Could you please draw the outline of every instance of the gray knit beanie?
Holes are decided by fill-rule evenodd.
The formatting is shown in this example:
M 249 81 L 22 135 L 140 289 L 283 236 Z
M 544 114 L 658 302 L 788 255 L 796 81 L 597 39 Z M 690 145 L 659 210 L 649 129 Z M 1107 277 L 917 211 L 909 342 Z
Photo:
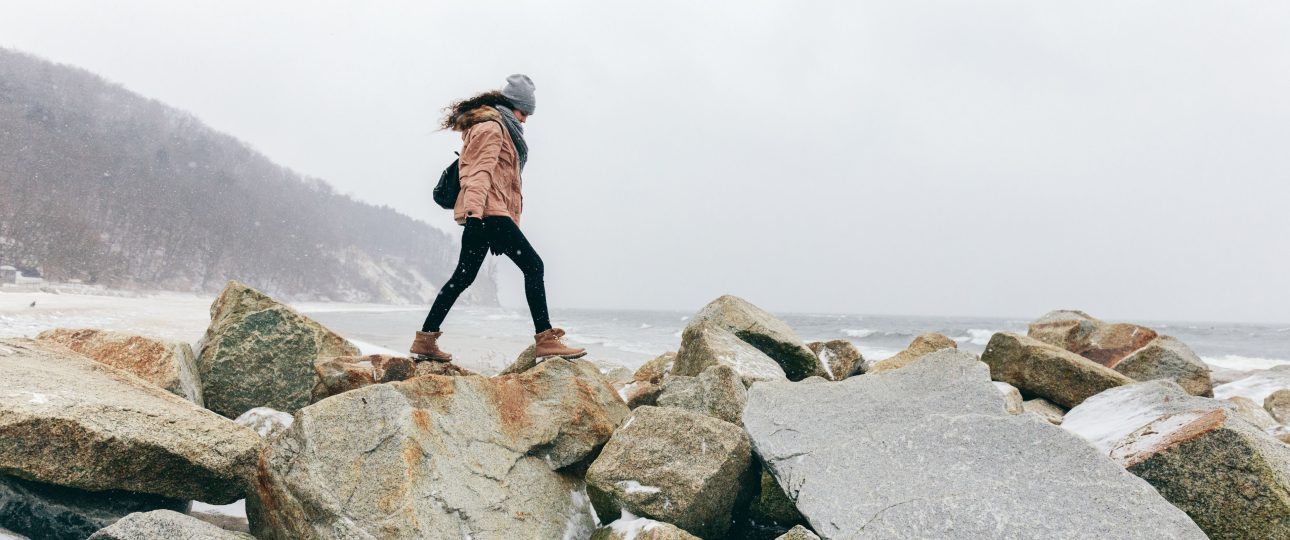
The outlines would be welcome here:
M 536 105 L 535 90 L 534 84 L 528 76 L 523 74 L 515 74 L 507 77 L 507 83 L 501 93 L 506 98 L 519 110 L 530 115 L 534 113 Z

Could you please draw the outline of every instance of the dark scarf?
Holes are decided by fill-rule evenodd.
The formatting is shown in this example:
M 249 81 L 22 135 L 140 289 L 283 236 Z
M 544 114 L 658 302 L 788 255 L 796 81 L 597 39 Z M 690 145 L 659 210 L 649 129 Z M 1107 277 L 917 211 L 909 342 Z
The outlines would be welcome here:
M 523 125 L 509 108 L 501 106 L 494 106 L 501 113 L 503 126 L 504 124 L 511 137 L 517 152 L 519 161 L 519 167 L 522 173 L 525 166 L 528 155 L 528 148 L 523 135 Z

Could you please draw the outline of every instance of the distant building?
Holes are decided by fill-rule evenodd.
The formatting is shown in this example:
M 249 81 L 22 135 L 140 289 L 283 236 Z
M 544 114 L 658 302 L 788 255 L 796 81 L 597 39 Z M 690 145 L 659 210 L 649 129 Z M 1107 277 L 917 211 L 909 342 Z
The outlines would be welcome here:
M 17 284 L 18 272 L 13 266 L 0 266 L 0 284 Z

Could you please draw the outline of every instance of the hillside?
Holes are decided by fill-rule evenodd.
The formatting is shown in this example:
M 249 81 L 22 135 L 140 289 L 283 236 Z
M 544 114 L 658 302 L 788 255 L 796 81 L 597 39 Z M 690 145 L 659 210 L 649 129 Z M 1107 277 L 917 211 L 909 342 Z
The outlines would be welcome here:
M 50 280 L 78 279 L 111 287 L 216 292 L 230 279 L 238 279 L 271 294 L 293 299 L 427 303 L 453 270 L 457 249 L 454 237 L 385 207 L 372 206 L 336 193 L 322 180 L 305 177 L 277 164 L 239 140 L 209 128 L 189 114 L 141 96 L 85 71 L 0 47 L 0 263 L 39 271 Z M 473 303 L 496 304 L 495 282 L 489 274 L 478 280 L 462 300 Z

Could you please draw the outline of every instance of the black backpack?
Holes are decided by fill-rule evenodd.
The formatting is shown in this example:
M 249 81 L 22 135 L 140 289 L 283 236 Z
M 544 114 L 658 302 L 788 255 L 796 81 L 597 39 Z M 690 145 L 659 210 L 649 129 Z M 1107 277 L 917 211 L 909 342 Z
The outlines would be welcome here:
M 453 209 L 460 191 L 459 170 L 459 159 L 455 159 L 441 174 L 439 181 L 433 190 L 433 199 L 440 206 L 445 209 Z M 459 156 L 459 152 L 453 152 Z

